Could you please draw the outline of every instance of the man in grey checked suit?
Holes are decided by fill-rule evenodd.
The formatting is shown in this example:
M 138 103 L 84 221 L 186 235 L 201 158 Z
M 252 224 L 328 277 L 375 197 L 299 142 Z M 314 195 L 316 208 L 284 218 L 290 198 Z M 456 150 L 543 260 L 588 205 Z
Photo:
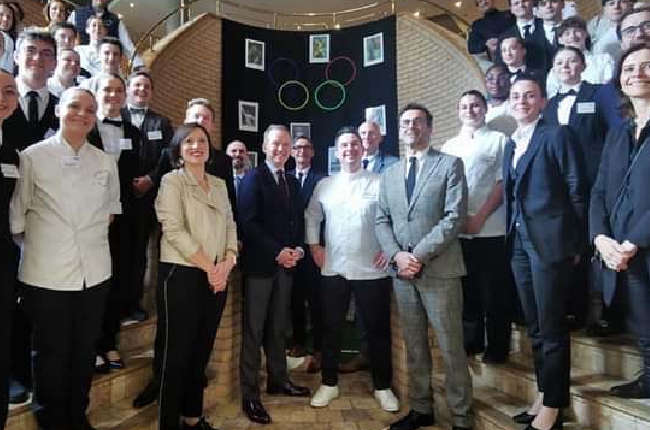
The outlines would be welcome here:
M 402 109 L 399 120 L 400 138 L 407 146 L 407 157 L 402 161 L 394 164 L 382 173 L 376 223 L 376 233 L 383 250 L 390 258 L 397 272 L 394 288 L 406 345 L 409 374 L 409 401 L 411 408 L 409 414 L 391 425 L 390 430 L 412 430 L 434 424 L 433 395 L 430 379 L 432 366 L 427 334 L 428 320 L 434 328 L 445 365 L 447 403 L 451 413 L 453 430 L 471 429 L 473 418 L 471 410 L 472 389 L 467 360 L 463 346 L 461 277 L 466 273 L 457 233 L 466 216 L 467 207 L 467 190 L 462 161 L 458 158 L 444 154 L 429 147 L 432 123 L 432 117 L 426 107 L 411 103 Z

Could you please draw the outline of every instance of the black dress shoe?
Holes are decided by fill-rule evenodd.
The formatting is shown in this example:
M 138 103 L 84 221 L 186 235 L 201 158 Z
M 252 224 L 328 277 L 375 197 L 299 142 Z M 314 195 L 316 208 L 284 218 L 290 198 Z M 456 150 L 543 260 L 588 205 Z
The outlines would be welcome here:
M 218 428 L 212 427 L 210 423 L 206 421 L 204 417 L 201 417 L 197 423 L 197 424 L 193 425 L 189 425 L 187 422 L 183 422 L 181 429 L 182 430 L 219 430 Z
M 614 386 L 610 388 L 610 393 L 614 396 L 622 398 L 633 399 L 643 399 L 650 398 L 650 387 L 646 381 L 643 375 L 636 380 L 619 386 Z
M 525 411 L 512 417 L 513 421 L 520 424 L 531 424 L 535 418 L 536 416 L 537 415 L 532 415 L 527 413 L 527 411 Z
M 508 355 L 503 356 L 499 355 L 496 355 L 485 353 L 482 358 L 482 362 L 486 364 L 502 364 L 506 363 L 508 359 Z
M 551 428 L 551 430 L 558 430 L 563 429 L 563 421 L 564 423 L 563 416 L 561 409 L 554 423 Z M 530 417 L 532 417 L 531 421 L 527 427 L 523 430 L 540 430 L 533 426 L 532 423 L 535 417 L 534 415 L 530 415 L 526 414 Z
M 422 414 L 414 410 L 410 410 L 408 414 L 399 420 L 394 423 L 390 425 L 390 430 L 413 430 L 417 429 L 421 427 L 429 426 L 433 426 L 435 423 L 434 414 Z
M 586 332 L 587 336 L 592 337 L 607 337 L 621 333 L 621 329 L 612 325 L 606 320 L 598 320 L 592 324 L 587 327 Z
M 159 385 L 153 380 L 150 380 L 147 385 L 133 401 L 133 406 L 136 410 L 144 407 L 152 403 L 157 399 L 160 389 Z
M 100 374 L 109 374 L 111 369 L 111 367 L 107 359 L 102 355 L 98 356 L 97 356 L 95 364 L 95 373 Z M 100 363 L 100 359 L 101 357 L 101 361 Z
M 296 397 L 310 397 L 310 391 L 308 387 L 305 387 L 296 385 L 290 381 L 286 381 L 283 385 L 277 385 L 271 384 L 267 385 L 267 394 L 283 394 L 287 396 Z
M 96 428 L 92 426 L 90 422 L 88 420 L 86 416 L 81 423 L 72 425 L 71 428 L 73 430 L 96 430 Z
M 472 430 L 472 427 L 464 427 L 456 426 L 452 426 L 452 430 Z
M 242 409 L 243 411 L 251 421 L 261 424 L 267 424 L 271 422 L 271 418 L 263 406 L 259 399 L 244 399 L 242 402 Z
M 18 405 L 26 403 L 29 399 L 29 394 L 26 390 L 22 390 L 16 393 L 12 393 L 9 398 L 9 404 L 12 405 Z

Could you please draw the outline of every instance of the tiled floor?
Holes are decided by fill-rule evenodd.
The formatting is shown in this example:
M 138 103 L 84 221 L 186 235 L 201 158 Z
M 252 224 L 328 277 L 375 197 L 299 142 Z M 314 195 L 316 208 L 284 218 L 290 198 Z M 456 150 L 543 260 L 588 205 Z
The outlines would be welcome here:
M 252 424 L 241 411 L 239 403 L 218 407 L 208 412 L 209 422 L 223 430 L 245 430 L 249 429 L 284 430 L 388 430 L 390 424 L 398 419 L 407 412 L 406 407 L 396 414 L 383 412 L 373 397 L 370 375 L 367 371 L 349 375 L 340 375 L 339 387 L 342 395 L 325 408 L 312 408 L 309 404 L 309 398 L 292 398 L 280 396 L 263 396 L 262 401 L 274 421 L 269 425 Z M 297 368 L 291 376 L 294 383 L 309 386 L 314 392 L 320 384 L 320 375 L 311 375 Z M 428 427 L 427 429 L 441 429 L 444 427 Z

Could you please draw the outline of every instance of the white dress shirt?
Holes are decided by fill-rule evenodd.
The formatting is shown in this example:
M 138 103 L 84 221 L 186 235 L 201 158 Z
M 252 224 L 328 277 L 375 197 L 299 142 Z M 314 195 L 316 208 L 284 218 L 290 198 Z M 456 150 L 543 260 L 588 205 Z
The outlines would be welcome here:
M 545 34 L 547 40 L 550 44 L 554 44 L 555 40 L 555 30 L 559 25 L 559 23 L 555 24 L 550 24 L 544 23 L 543 26 Z
M 308 167 L 301 170 L 296 167 L 295 172 L 295 176 L 298 180 L 301 187 L 303 186 L 307 176 L 308 175 L 311 168 L 312 167 Z M 302 174 L 302 178 L 298 175 Z
M 375 154 L 369 155 L 363 157 L 363 160 L 367 160 L 368 164 L 367 165 L 366 170 L 371 171 L 373 171 L 375 163 L 377 158 L 376 153 Z
M 128 109 L 131 116 L 131 123 L 136 127 L 141 130 L 148 107 L 142 108 L 128 104 Z M 134 111 L 143 109 L 142 113 Z
M 121 43 L 128 60 L 130 60 L 135 50 L 135 47 L 122 19 L 120 19 L 118 26 L 118 37 Z M 137 54 L 133 60 L 132 68 L 144 66 L 142 58 Z M 75 11 L 72 11 L 69 17 L 68 22 L 75 24 Z
M 47 85 L 49 92 L 55 96 L 60 98 L 61 94 L 68 88 L 64 87 L 62 83 L 60 81 L 56 76 L 51 76 L 53 77 L 48 78 Z M 75 86 L 74 84 L 71 86 Z
M 529 124 L 524 125 L 517 128 L 517 130 L 513 133 L 512 138 L 515 144 L 515 147 L 513 157 L 513 166 L 516 167 L 517 163 L 521 157 L 527 150 L 535 128 L 539 121 L 539 117 L 538 119 Z
M 459 135 L 447 141 L 440 150 L 444 152 L 462 159 L 468 187 L 468 215 L 472 216 L 477 214 L 488 199 L 497 183 L 503 180 L 503 151 L 507 138 L 503 133 L 490 130 L 485 126 L 472 133 L 462 129 Z M 505 210 L 503 204 L 489 216 L 480 232 L 474 235 L 462 235 L 462 237 L 496 237 L 505 235 Z
M 563 85 L 560 90 L 559 94 L 563 94 L 571 90 L 575 91 L 576 95 L 566 95 L 558 104 L 558 108 L 557 115 L 559 124 L 563 125 L 567 125 L 569 121 L 571 110 L 577 98 L 577 94 L 579 92 L 581 85 L 577 84 L 578 85 L 568 86 Z
M 98 114 L 97 127 L 101 137 L 104 150 L 104 152 L 111 156 L 118 163 L 121 154 L 121 150 L 126 149 L 132 149 L 128 147 L 132 142 L 127 142 L 124 138 L 124 134 L 123 127 L 119 127 L 111 124 L 102 123 L 104 117 Z M 121 116 L 113 118 L 108 118 L 117 121 L 122 121 Z
M 10 223 L 12 235 L 24 233 L 24 248 L 17 278 L 25 284 L 60 291 L 77 291 L 100 284 L 111 277 L 111 262 L 108 239 L 109 215 L 121 213 L 119 178 L 116 165 L 106 154 L 86 142 L 76 154 L 59 133 L 25 149 L 20 155 L 20 174 L 10 206 Z
M 319 244 L 319 239 L 321 222 L 326 219 L 325 229 L 326 257 L 320 273 L 324 276 L 334 276 L 339 275 L 349 280 L 368 280 L 384 278 L 388 275 L 385 271 L 375 268 L 373 261 L 375 256 L 381 249 L 375 234 L 375 214 L 379 196 L 380 175 L 361 169 L 354 173 L 339 172 L 318 182 L 305 214 L 306 243 L 311 244 Z
M 0 31 L 4 40 L 4 50 L 0 58 L 0 67 L 8 72 L 13 75 L 14 74 L 15 64 L 13 55 L 15 42 L 9 35 L 2 31 Z
M 31 91 L 36 91 L 38 95 L 37 99 L 39 120 L 42 119 L 49 101 L 50 93 L 47 85 L 39 89 L 33 90 L 26 85 L 20 78 L 16 78 L 16 83 L 19 95 L 19 104 L 25 115 L 26 118 L 29 113 L 28 107 L 29 103 L 29 98 L 26 94 Z
M 101 64 L 101 60 L 100 55 L 98 51 L 98 47 L 91 45 L 78 45 L 73 48 L 79 53 L 80 61 L 80 67 L 84 69 L 92 75 L 90 76 L 94 76 L 102 72 Z
M 407 150 L 407 154 L 405 160 L 406 160 L 405 179 L 407 178 L 410 170 L 410 164 L 411 166 L 410 158 L 414 156 L 416 157 L 416 176 L 415 181 L 416 185 L 424 163 L 422 159 L 428 151 L 428 147 L 427 149 L 415 151 L 414 152 L 409 149 Z
M 585 69 L 581 75 L 581 80 L 593 84 L 606 84 L 613 78 L 615 70 L 615 61 L 608 53 L 592 53 L 588 51 L 584 51 L 585 59 Z M 549 99 L 556 95 L 561 85 L 560 81 L 553 69 L 548 72 L 546 83 L 547 97 Z
M 530 26 L 530 27 L 529 31 L 531 35 L 535 30 L 535 22 L 534 18 L 528 21 L 517 21 L 516 24 L 519 30 L 519 33 L 521 38 L 525 38 L 525 26 Z

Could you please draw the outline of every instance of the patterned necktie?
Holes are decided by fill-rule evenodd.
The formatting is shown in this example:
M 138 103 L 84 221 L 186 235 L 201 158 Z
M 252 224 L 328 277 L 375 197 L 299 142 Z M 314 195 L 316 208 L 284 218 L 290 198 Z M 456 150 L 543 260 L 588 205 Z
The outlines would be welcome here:
M 37 126 L 39 121 L 39 117 L 38 100 L 39 96 L 36 91 L 30 91 L 27 93 L 28 103 L 28 114 L 27 118 L 28 120 L 28 124 L 32 127 Z
M 414 190 L 416 179 L 417 159 L 414 155 L 409 158 L 409 169 L 406 181 L 406 187 L 407 199 L 410 204 L 411 198 Z

